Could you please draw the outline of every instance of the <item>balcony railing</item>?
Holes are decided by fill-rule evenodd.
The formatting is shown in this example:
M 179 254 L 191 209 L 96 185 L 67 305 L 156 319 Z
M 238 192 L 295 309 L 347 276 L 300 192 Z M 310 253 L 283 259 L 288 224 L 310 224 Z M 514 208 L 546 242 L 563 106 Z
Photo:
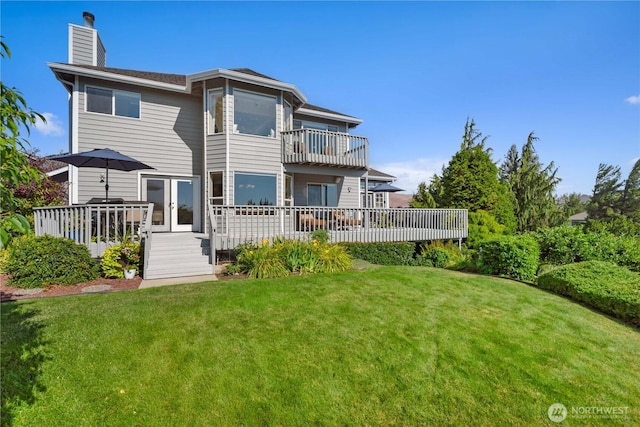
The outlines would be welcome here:
M 86 246 L 93 257 L 99 257 L 109 247 L 122 242 L 126 238 L 149 238 L 148 213 L 153 211 L 153 203 L 129 203 L 125 204 L 93 205 L 81 205 L 34 208 L 34 222 L 36 235 L 46 235 L 68 238 Z
M 352 168 L 366 168 L 368 163 L 368 138 L 342 133 L 311 129 L 298 129 L 282 132 L 282 162 L 286 164 L 310 164 L 336 166 Z
M 400 209 L 297 207 L 253 206 L 210 206 L 209 215 L 215 215 L 215 249 L 233 249 L 239 244 L 250 241 L 255 242 L 281 237 L 289 239 L 307 239 L 313 230 L 322 229 L 328 231 L 331 242 L 387 242 L 396 241 L 461 240 L 466 238 L 468 225 L 467 210 L 455 209 Z

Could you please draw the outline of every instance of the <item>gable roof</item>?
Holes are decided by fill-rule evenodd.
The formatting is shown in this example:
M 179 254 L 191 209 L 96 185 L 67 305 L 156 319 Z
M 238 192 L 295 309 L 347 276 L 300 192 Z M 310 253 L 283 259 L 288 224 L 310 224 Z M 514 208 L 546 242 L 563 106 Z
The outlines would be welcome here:
M 132 84 L 185 93 L 190 93 L 192 82 L 218 77 L 227 78 L 270 87 L 291 92 L 297 99 L 298 113 L 346 122 L 352 127 L 362 123 L 361 119 L 321 107 L 306 103 L 306 97 L 294 86 L 248 68 L 216 69 L 190 75 L 154 72 L 138 70 L 78 64 L 54 63 L 48 63 L 48 65 L 64 85 L 71 86 L 72 81 L 71 77 L 75 75 Z
M 371 168 L 370 168 L 368 172 L 368 176 L 370 177 L 383 178 L 395 179 L 396 177 L 392 175 L 387 174 L 378 170 Z

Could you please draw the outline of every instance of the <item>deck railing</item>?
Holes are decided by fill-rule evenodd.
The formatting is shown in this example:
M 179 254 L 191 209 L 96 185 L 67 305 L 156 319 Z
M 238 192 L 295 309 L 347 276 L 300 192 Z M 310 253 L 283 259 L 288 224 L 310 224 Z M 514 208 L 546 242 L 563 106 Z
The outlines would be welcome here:
M 344 167 L 365 168 L 368 163 L 368 138 L 342 133 L 311 129 L 298 129 L 282 132 L 282 162 L 286 164 L 310 164 L 335 165 Z
M 120 243 L 126 238 L 141 238 L 143 231 L 150 237 L 150 226 L 147 220 L 152 216 L 147 214 L 153 210 L 153 203 L 147 203 L 141 204 L 131 203 L 129 204 L 90 205 L 80 205 L 34 208 L 34 222 L 36 235 L 48 235 L 71 239 L 86 246 L 93 257 L 99 257 L 109 247 Z M 149 258 L 147 253 L 144 258 Z
M 281 237 L 293 239 L 307 239 L 311 231 L 322 229 L 327 231 L 332 242 L 379 242 L 402 241 L 451 240 L 461 241 L 467 237 L 467 229 L 468 223 L 467 210 L 459 209 L 401 209 L 297 207 L 254 206 L 210 206 L 209 215 L 215 217 L 216 229 L 216 249 L 233 249 L 239 244 L 250 241 L 255 242 Z

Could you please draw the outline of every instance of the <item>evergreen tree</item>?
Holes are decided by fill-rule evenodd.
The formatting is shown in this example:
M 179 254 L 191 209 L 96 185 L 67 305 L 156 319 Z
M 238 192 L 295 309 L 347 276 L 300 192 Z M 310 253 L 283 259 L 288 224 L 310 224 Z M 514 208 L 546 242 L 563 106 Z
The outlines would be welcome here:
M 577 193 L 570 193 L 562 196 L 558 199 L 558 206 L 562 211 L 565 218 L 568 218 L 574 214 L 582 212 L 586 210 L 586 204 L 582 200 L 581 195 Z
M 635 162 L 635 163 L 625 183 L 620 205 L 620 214 L 627 217 L 634 222 L 640 223 L 640 160 Z
M 562 214 L 557 206 L 554 195 L 555 189 L 560 180 L 556 177 L 557 171 L 552 162 L 544 168 L 535 151 L 534 142 L 539 139 L 531 132 L 519 156 L 514 155 L 514 146 L 512 146 L 501 168 L 503 179 L 507 182 L 515 200 L 515 214 L 517 221 L 517 232 L 534 231 L 540 227 L 557 225 L 562 222 Z
M 599 166 L 595 184 L 593 190 L 593 194 L 587 208 L 589 220 L 609 220 L 614 219 L 619 211 L 622 197 L 624 184 L 621 179 L 620 167 L 601 163 Z
M 415 208 L 435 208 L 436 204 L 431 194 L 429 193 L 425 182 L 419 184 L 417 193 L 413 195 L 412 199 L 409 203 L 410 207 Z

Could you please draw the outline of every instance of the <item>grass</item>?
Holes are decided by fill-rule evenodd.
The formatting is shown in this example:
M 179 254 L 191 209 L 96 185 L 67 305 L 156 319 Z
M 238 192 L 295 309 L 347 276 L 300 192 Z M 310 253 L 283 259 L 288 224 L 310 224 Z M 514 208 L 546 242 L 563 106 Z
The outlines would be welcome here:
M 2 421 L 4 425 L 146 425 L 445 425 L 556 425 L 547 418 L 547 407 L 559 401 L 572 411 L 572 407 L 628 407 L 627 419 L 566 419 L 564 425 L 627 425 L 640 423 L 640 332 L 563 298 L 517 282 L 419 267 L 381 267 L 337 274 L 294 276 L 284 279 L 213 282 L 108 294 L 32 300 L 2 304 Z

